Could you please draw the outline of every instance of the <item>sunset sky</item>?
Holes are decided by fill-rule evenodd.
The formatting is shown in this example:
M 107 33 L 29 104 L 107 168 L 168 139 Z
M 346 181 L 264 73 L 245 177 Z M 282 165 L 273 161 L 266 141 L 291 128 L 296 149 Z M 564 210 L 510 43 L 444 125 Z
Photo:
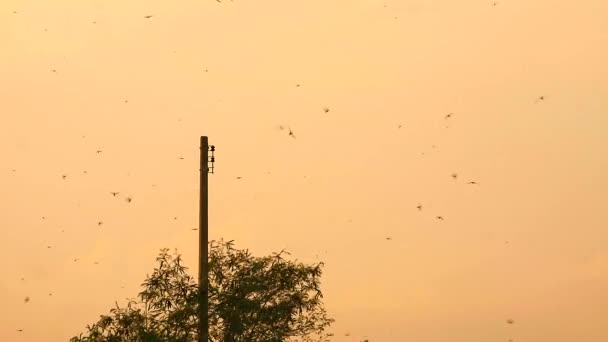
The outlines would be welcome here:
M 209 239 L 235 240 L 235 245 L 261 257 L 286 248 L 294 259 L 309 263 L 325 261 L 322 285 L 327 312 L 334 318 L 334 341 L 411 342 L 601 342 L 608 341 L 608 107 L 608 2 L 604 0 L 474 0 L 305 0 L 163 1 L 157 0 L 1 0 L 0 5 L 0 266 L 0 341 L 67 341 L 113 307 L 137 295 L 161 248 L 178 248 L 192 274 L 197 275 L 198 227 L 199 139 L 204 134 L 216 148 L 216 173 L 209 176 Z

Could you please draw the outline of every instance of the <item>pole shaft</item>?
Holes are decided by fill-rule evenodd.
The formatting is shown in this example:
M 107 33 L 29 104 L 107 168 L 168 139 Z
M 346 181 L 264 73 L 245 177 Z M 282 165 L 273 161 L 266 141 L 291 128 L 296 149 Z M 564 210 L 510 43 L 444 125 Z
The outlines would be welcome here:
M 209 332 L 208 319 L 208 231 L 208 149 L 208 138 L 205 136 L 201 136 L 200 147 L 201 156 L 200 157 L 200 196 L 199 219 L 199 310 L 198 314 L 199 322 L 199 342 L 208 342 L 208 334 Z

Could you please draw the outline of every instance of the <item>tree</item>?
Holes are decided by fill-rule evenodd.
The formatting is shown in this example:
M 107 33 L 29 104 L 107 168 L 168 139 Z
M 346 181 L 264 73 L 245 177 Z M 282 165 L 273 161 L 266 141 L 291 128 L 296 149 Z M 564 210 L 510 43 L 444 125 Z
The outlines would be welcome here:
M 233 241 L 210 241 L 209 267 L 209 341 L 242 342 L 327 341 L 333 334 L 324 332 L 335 320 L 327 317 L 322 301 L 322 293 L 319 286 L 323 263 L 308 265 L 283 259 L 284 250 L 271 256 L 255 257 L 246 250 L 233 249 Z M 198 287 L 194 278 L 188 275 L 179 254 L 169 255 L 168 249 L 162 249 L 157 259 L 159 265 L 143 283 L 144 290 L 138 294 L 138 300 L 130 298 L 125 308 L 116 303 L 116 307 L 110 310 L 110 315 L 102 315 L 98 322 L 88 326 L 86 333 L 72 338 L 70 342 L 111 342 L 118 341 L 141 342 L 155 342 L 160 341 L 183 342 L 197 341 L 197 329 Z

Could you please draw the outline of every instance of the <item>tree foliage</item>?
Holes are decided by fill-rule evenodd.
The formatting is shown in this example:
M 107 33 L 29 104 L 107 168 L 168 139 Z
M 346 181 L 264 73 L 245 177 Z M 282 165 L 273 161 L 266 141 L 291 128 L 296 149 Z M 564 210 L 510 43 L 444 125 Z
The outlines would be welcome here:
M 332 334 L 324 331 L 335 321 L 328 317 L 322 302 L 322 293 L 319 286 L 323 263 L 311 265 L 289 261 L 283 258 L 284 250 L 267 257 L 253 257 L 248 250 L 234 249 L 232 241 L 224 242 L 210 241 L 209 258 L 209 341 L 242 342 L 327 341 Z M 161 341 L 182 342 L 197 341 L 198 331 L 198 287 L 194 278 L 187 274 L 187 268 L 181 264 L 182 260 L 179 254 L 170 255 L 167 249 L 162 249 L 157 259 L 158 265 L 142 284 L 144 290 L 140 292 L 137 299 L 130 299 L 124 308 L 118 305 L 92 325 L 87 326 L 86 333 L 72 338 L 70 342 L 112 342 L 116 341 L 143 342 Z

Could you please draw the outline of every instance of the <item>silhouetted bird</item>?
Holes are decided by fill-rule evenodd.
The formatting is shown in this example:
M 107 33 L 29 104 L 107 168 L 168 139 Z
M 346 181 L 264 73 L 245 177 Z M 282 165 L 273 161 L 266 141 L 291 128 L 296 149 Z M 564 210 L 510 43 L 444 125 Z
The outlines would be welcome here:
M 445 219 L 441 216 L 437 216 L 435 217 L 439 220 L 443 220 Z
M 402 125 L 400 123 L 398 126 L 398 129 L 402 128 Z
M 120 193 L 118 192 L 111 192 L 111 193 L 114 197 Z
M 52 72 L 55 73 L 56 73 L 56 69 L 52 69 Z
M 183 157 L 178 158 L 181 160 L 182 160 L 185 158 Z
M 539 103 L 537 102 L 541 101 L 545 100 L 545 96 L 541 96 L 537 98 L 535 102 L 535 103 Z
M 508 319 L 506 322 L 509 324 L 513 324 L 514 322 L 514 320 L 512 319 Z
M 62 179 L 64 179 L 64 181 L 67 177 L 68 176 L 64 174 L 63 176 L 62 174 Z
M 420 211 L 422 210 L 422 205 L 419 204 L 416 208 Z
M 324 107 L 323 109 L 324 113 L 327 113 L 331 110 L 327 107 Z
M 236 179 L 242 179 L 242 177 L 241 176 L 237 176 Z
M 191 228 L 191 230 L 195 231 L 199 229 L 197 228 Z
M 471 181 L 466 184 L 478 185 L 478 183 L 474 181 Z
M 458 175 L 456 173 L 452 173 L 451 176 L 453 179 L 457 179 Z
M 146 15 L 148 16 L 144 16 L 144 18 L 148 19 L 153 17 L 153 15 Z
M 390 240 L 389 241 L 393 239 L 390 237 L 386 237 L 386 240 Z
M 129 203 L 133 200 L 132 199 L 131 197 L 127 197 L 125 200 Z
M 17 332 L 23 332 L 23 329 L 17 329 Z
M 98 221 L 97 225 L 98 223 L 98 227 L 99 226 L 103 225 L 103 222 L 102 221 Z
M 24 299 L 24 302 L 27 303 L 30 301 L 30 297 L 28 296 L 27 295 Z
M 47 245 L 47 249 L 50 249 L 52 247 L 49 245 Z
M 80 259 L 78 258 L 76 258 L 72 261 L 76 262 Z
M 93 263 L 96 265 L 98 265 L 100 263 L 96 261 L 96 262 Z
M 453 113 L 450 113 L 446 115 L 445 118 L 446 119 L 448 119 L 452 117 Z
M 292 130 L 290 129 L 292 128 L 289 128 L 289 133 L 287 134 L 295 139 L 296 138 Z
M 296 84 L 296 87 L 300 87 L 300 84 Z

